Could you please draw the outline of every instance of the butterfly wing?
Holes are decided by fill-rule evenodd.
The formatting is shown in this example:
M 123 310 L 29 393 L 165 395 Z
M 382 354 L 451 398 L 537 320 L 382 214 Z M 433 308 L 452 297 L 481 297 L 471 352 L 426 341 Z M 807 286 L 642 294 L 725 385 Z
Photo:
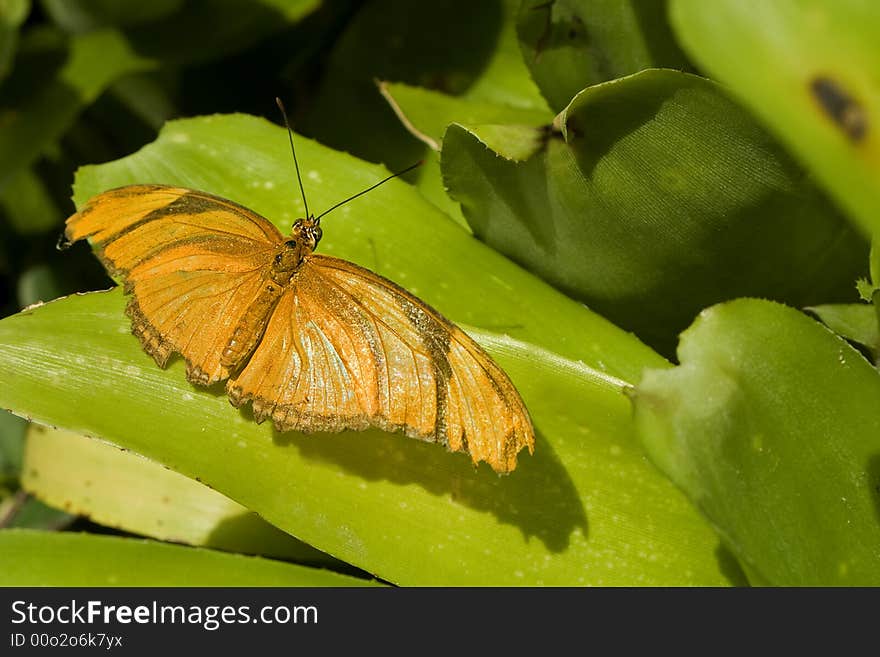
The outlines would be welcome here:
M 449 450 L 468 452 L 475 463 L 484 459 L 498 472 L 511 472 L 522 447 L 534 448 L 534 433 L 526 408 L 508 377 L 470 337 L 414 296 L 384 278 L 344 260 L 313 254 L 304 262 L 273 312 L 262 339 L 245 368 L 226 384 L 231 399 L 236 406 L 251 400 L 256 420 L 271 418 L 278 430 L 335 431 L 373 426 L 446 445 Z
M 126 292 L 132 296 L 125 311 L 133 320 L 133 331 L 160 366 L 164 367 L 173 351 L 182 354 L 186 362 L 189 381 L 206 385 L 227 377 L 229 373 L 221 362 L 222 352 L 245 313 L 264 291 L 264 273 L 283 236 L 270 222 L 249 210 L 225 199 L 188 189 L 156 185 L 139 185 L 110 190 L 91 199 L 80 212 L 67 219 L 66 236 L 71 241 L 88 238 L 110 274 L 124 280 Z

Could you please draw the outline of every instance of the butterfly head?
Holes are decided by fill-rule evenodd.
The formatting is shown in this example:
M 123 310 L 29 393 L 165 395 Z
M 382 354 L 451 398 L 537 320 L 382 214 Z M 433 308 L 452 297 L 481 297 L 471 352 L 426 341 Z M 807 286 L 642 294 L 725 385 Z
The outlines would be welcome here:
M 294 224 L 291 233 L 292 240 L 297 242 L 305 255 L 315 250 L 322 236 L 322 229 L 320 225 L 320 219 L 315 219 L 313 215 L 311 217 L 298 219 Z
M 313 217 L 306 219 L 300 219 L 295 222 L 292 229 L 290 238 L 282 242 L 278 251 L 274 256 L 273 267 L 273 278 L 276 278 L 276 282 L 283 283 L 297 270 L 304 260 L 316 247 L 322 236 L 322 230 L 318 222 Z

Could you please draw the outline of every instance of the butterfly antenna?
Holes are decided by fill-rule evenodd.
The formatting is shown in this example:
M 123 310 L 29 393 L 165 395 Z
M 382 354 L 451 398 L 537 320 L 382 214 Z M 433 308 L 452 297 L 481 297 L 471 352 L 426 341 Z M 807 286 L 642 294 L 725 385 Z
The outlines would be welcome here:
M 285 125 L 287 129 L 298 181 L 304 205 L 306 217 L 310 217 L 310 215 L 302 182 L 300 171 L 295 151 L 291 127 L 290 126 L 285 108 L 280 98 L 276 96 L 276 103 L 280 110 L 284 119 Z
M 316 217 L 315 221 L 318 222 L 320 218 L 326 215 L 333 210 L 378 187 L 388 181 L 404 174 L 422 165 L 425 162 L 422 160 L 400 171 L 389 176 L 360 192 L 334 205 Z

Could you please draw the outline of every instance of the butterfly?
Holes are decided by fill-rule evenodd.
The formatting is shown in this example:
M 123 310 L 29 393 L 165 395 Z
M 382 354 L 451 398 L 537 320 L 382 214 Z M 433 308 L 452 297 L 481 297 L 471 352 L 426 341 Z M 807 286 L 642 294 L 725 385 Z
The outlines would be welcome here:
M 96 195 L 66 221 L 65 237 L 71 242 L 87 238 L 110 275 L 123 281 L 133 332 L 158 365 L 164 368 L 175 352 L 184 358 L 189 382 L 207 387 L 225 379 L 228 397 L 236 408 L 250 402 L 256 422 L 270 419 L 278 431 L 333 432 L 374 427 L 445 445 L 449 450 L 467 452 L 475 464 L 484 460 L 499 474 L 513 471 L 521 448 L 534 449 L 534 431 L 526 407 L 508 376 L 467 334 L 421 300 L 387 279 L 346 260 L 314 252 L 322 237 L 320 218 L 308 213 L 293 224 L 290 236 L 284 236 L 270 221 L 237 203 L 205 192 L 179 187 L 154 184 L 125 186 Z

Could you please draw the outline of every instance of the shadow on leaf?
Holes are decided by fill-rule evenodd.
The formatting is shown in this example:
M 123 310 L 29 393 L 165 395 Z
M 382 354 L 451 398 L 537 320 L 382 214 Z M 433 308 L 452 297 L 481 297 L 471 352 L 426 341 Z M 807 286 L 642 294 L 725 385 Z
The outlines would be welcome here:
M 872 501 L 874 510 L 878 523 L 880 523 L 880 452 L 870 457 L 866 470 L 868 478 L 869 494 Z
M 297 433 L 273 433 L 274 442 L 281 446 L 294 446 L 307 458 L 335 464 L 349 472 L 370 481 L 382 480 L 404 485 L 418 484 L 434 495 L 449 495 L 453 500 L 476 510 L 490 512 L 502 523 L 518 526 L 526 539 L 536 535 L 552 552 L 563 552 L 568 546 L 572 532 L 579 528 L 585 537 L 589 531 L 587 517 L 574 485 L 549 443 L 537 431 L 535 453 L 530 457 L 526 451 L 521 453 L 517 469 L 508 476 L 498 476 L 485 465 L 474 468 L 465 455 L 446 452 L 440 446 L 374 430 L 362 432 L 346 432 L 339 434 L 304 435 Z

